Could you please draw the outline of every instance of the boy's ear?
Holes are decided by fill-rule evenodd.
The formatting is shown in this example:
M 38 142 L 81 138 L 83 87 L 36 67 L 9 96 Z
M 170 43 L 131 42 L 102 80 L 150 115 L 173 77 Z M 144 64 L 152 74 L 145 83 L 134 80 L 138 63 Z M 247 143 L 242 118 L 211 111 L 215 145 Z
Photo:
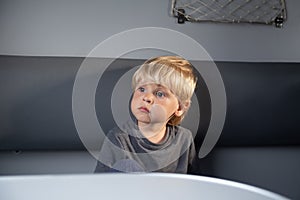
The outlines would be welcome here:
M 184 102 L 180 104 L 179 104 L 178 108 L 175 112 L 175 115 L 178 117 L 182 116 L 189 108 L 191 103 L 190 101 L 186 101 Z

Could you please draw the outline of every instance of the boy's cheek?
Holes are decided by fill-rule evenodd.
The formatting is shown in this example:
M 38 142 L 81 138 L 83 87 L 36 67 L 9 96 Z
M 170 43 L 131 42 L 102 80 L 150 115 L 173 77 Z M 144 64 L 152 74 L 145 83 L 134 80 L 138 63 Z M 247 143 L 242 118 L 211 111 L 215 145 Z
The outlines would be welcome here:
M 157 104 L 155 104 L 151 107 L 150 114 L 150 118 L 152 123 L 161 123 L 166 121 L 167 119 L 167 113 L 164 107 L 161 106 Z

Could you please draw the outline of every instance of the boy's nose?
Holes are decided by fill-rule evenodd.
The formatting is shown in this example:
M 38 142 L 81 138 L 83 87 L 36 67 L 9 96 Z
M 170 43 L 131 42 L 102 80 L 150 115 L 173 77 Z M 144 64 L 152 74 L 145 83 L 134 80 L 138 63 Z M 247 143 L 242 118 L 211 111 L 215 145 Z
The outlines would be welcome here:
M 144 101 L 150 104 L 153 103 L 153 99 L 152 95 L 148 93 L 147 95 L 146 93 L 143 97 L 143 101 Z

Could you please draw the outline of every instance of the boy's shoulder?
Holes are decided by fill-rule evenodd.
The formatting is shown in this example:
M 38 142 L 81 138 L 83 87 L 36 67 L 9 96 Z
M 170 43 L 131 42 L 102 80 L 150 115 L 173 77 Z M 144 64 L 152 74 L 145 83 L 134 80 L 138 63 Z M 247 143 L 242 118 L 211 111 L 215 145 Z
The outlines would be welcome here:
M 177 133 L 184 133 L 189 135 L 193 133 L 188 129 L 184 127 L 179 125 L 174 125 L 176 126 L 170 126 L 168 127 Z
M 191 133 L 190 129 L 184 127 L 179 125 L 174 126 L 177 127 L 179 131 L 186 132 L 187 132 Z
M 181 140 L 193 140 L 193 136 L 192 132 L 188 129 L 179 125 L 175 125 L 177 126 L 169 126 L 170 132 L 170 134 L 175 136 L 175 138 L 179 138 Z
M 130 137 L 128 136 L 132 135 L 136 136 L 138 133 L 138 129 L 134 122 L 128 121 L 127 120 L 124 124 L 118 125 L 113 128 L 108 132 L 107 136 L 108 138 L 125 137 Z

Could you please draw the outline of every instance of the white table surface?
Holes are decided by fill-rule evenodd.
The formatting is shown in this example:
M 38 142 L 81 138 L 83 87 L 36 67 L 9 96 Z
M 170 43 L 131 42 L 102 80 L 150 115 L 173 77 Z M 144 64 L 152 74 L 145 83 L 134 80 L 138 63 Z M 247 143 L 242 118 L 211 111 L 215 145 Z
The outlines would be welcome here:
M 269 200 L 273 199 L 280 200 L 286 200 L 286 198 L 272 192 L 255 187 L 235 182 L 200 176 L 174 174 L 152 173 L 147 174 L 143 173 L 139 174 L 133 174 L 117 173 L 115 174 L 98 174 L 76 175 L 45 175 L 23 176 L 4 176 L 0 177 L 0 199 L 7 200 L 13 200 L 17 199 L 26 200 L 59 200 L 64 199 L 68 200 L 103 199 L 121 200 L 125 199 L 136 200 L 136 199 L 143 200 L 172 200 L 176 199 L 185 200 L 212 199 L 225 200 Z

